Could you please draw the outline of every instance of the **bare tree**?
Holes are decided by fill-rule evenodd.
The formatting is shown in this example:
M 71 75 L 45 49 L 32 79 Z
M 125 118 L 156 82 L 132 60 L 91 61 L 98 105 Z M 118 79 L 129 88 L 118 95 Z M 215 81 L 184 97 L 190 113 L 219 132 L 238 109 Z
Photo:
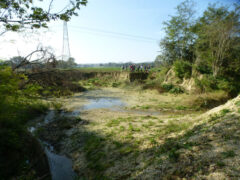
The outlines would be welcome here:
M 17 71 L 17 70 L 22 68 L 26 69 L 26 67 L 33 70 L 34 71 L 39 71 L 39 70 L 44 68 L 44 67 L 49 69 L 50 68 L 55 68 L 57 63 L 56 57 L 50 48 L 44 48 L 39 46 L 38 48 L 30 53 L 19 61 L 12 67 L 13 71 Z

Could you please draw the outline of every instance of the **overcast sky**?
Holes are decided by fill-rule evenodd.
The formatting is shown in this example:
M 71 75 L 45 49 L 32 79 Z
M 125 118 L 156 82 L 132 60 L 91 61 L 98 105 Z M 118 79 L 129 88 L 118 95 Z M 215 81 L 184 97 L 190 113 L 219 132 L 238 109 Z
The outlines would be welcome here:
M 176 6 L 183 1 L 181 0 L 108 0 L 89 0 L 88 5 L 80 10 L 78 17 L 74 17 L 68 24 L 68 31 L 71 56 L 75 58 L 77 63 L 85 64 L 88 63 L 125 62 L 131 61 L 134 62 L 142 62 L 153 61 L 158 54 L 159 48 L 159 42 L 164 35 L 162 23 L 169 19 L 169 15 L 174 15 Z M 48 30 L 41 31 L 37 33 L 31 34 L 22 33 L 21 35 L 9 32 L 0 37 L 0 58 L 5 59 L 19 55 L 24 56 L 31 52 L 40 44 L 51 47 L 55 52 L 57 56 L 61 56 L 62 51 L 63 27 L 63 23 L 59 21 L 51 23 Z M 201 0 L 195 1 L 198 14 L 201 14 L 206 8 L 209 3 L 219 2 L 225 5 L 229 5 L 236 1 L 232 0 Z M 52 7 L 56 9 L 66 6 L 65 0 L 56 0 Z

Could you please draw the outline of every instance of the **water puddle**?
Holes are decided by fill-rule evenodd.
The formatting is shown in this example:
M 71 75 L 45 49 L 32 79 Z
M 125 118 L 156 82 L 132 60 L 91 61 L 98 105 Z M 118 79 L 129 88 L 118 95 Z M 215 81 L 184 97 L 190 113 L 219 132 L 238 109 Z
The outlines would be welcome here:
M 89 98 L 89 103 L 88 103 L 81 108 L 83 110 L 87 110 L 96 109 L 105 108 L 115 110 L 117 109 L 118 111 L 119 108 L 124 106 L 125 105 L 121 100 L 117 98 L 106 97 L 103 97 L 99 98 Z

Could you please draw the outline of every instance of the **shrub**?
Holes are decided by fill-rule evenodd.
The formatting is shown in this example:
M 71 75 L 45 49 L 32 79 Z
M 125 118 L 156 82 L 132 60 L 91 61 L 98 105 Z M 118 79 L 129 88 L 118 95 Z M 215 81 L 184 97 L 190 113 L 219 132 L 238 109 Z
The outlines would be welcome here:
M 22 171 L 26 164 L 26 160 L 31 160 L 32 149 L 27 146 L 33 145 L 30 139 L 31 137 L 28 133 L 26 127 L 26 122 L 44 112 L 48 109 L 48 106 L 37 99 L 39 96 L 37 92 L 39 90 L 39 86 L 34 84 L 28 85 L 23 85 L 22 81 L 27 79 L 27 77 L 23 75 L 15 73 L 9 67 L 1 66 L 0 64 L 0 125 L 1 129 L 0 134 L 0 155 L 1 159 L 0 168 L 0 177 L 4 179 L 11 179 L 10 177 L 24 174 Z
M 214 90 L 217 90 L 218 88 L 217 83 L 218 85 L 217 79 L 211 75 L 203 75 L 203 77 L 204 78 L 200 79 L 195 78 L 195 82 L 197 86 L 201 89 L 202 92 L 210 92 Z
M 162 88 L 166 90 L 168 92 L 175 86 L 172 84 L 162 84 Z
M 181 60 L 176 60 L 178 61 L 175 61 L 173 65 L 174 69 L 174 71 L 179 78 L 182 79 L 185 77 L 186 78 L 190 78 L 192 73 L 192 66 L 190 62 L 185 61 Z
M 210 65 L 207 64 L 207 62 L 202 61 L 199 63 L 195 65 L 197 66 L 195 66 L 197 71 L 201 73 L 202 74 L 211 74 L 212 73 L 212 69 Z
M 112 85 L 112 87 L 117 87 L 121 85 L 121 83 L 119 82 L 113 82 Z
M 165 92 L 167 92 L 175 94 L 179 94 L 184 92 L 184 91 L 180 86 L 176 86 L 172 84 L 162 84 L 161 86 L 163 90 L 164 88 Z
M 218 89 L 222 90 L 228 93 L 229 96 L 234 97 L 240 92 L 240 84 L 239 80 L 230 79 L 222 78 L 218 78 L 218 83 L 217 85 Z
M 169 92 L 175 94 L 179 94 L 184 93 L 184 90 L 182 88 L 178 86 L 174 86 Z

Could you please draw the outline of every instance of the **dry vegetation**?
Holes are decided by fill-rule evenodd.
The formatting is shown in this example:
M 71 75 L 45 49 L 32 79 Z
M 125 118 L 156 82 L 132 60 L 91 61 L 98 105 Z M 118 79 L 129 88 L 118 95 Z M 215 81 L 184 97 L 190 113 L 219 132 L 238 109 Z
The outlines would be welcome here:
M 128 105 L 124 110 L 118 111 L 113 111 L 109 109 L 95 109 L 81 112 L 81 117 L 86 123 L 79 123 L 64 141 L 62 151 L 69 154 L 72 158 L 74 162 L 74 168 L 78 173 L 80 177 L 84 177 L 88 179 L 176 179 L 181 178 L 204 179 L 238 179 L 239 165 L 240 161 L 238 157 L 240 156 L 239 145 L 238 140 L 240 135 L 238 131 L 240 127 L 239 116 L 240 102 L 239 98 L 228 103 L 224 106 L 201 115 L 203 111 L 197 111 L 187 108 L 176 108 L 180 106 L 188 107 L 190 100 L 194 96 L 183 94 L 179 95 L 165 94 L 158 94 L 157 91 L 149 91 L 124 90 L 112 88 L 109 88 L 104 91 L 96 91 L 92 95 L 104 97 L 104 96 L 123 97 L 124 102 Z M 148 108 L 141 108 L 147 104 L 152 105 Z M 74 106 L 66 105 L 70 108 Z

